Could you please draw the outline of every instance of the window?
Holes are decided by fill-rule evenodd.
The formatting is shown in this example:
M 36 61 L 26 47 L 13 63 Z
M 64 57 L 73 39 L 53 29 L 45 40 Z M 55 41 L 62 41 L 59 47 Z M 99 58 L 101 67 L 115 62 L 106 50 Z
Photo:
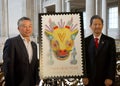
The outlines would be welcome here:
M 109 27 L 108 25 L 109 29 L 119 28 L 118 27 L 118 7 L 112 7 L 110 8 L 109 9 L 109 19 L 108 23 L 109 21 Z

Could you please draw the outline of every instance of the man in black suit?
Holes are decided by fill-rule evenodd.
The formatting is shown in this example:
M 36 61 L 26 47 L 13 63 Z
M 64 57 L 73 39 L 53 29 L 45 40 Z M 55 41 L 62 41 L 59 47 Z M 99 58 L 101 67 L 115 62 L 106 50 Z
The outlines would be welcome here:
M 37 56 L 37 47 L 35 43 L 30 39 L 30 37 L 32 33 L 32 23 L 30 19 L 31 18 L 25 17 L 23 17 L 18 20 L 18 29 L 20 33 L 21 34 L 17 36 L 12 38 L 7 39 L 4 46 L 3 53 L 3 70 L 5 78 L 5 86 L 35 86 L 39 84 L 39 77 L 38 72 L 39 72 L 38 68 L 39 66 L 39 62 Z
M 103 20 L 100 16 L 96 15 L 95 15 L 91 17 L 90 23 L 90 27 L 93 33 L 93 34 L 85 38 L 85 51 L 86 55 L 85 56 L 86 62 L 86 66 L 87 78 L 84 78 L 83 81 L 84 84 L 89 84 L 85 86 L 113 86 L 115 80 L 116 64 L 116 53 L 115 40 L 112 38 L 107 36 L 102 33 L 103 25 Z M 97 38 L 98 40 L 98 45 L 94 40 L 94 38 Z

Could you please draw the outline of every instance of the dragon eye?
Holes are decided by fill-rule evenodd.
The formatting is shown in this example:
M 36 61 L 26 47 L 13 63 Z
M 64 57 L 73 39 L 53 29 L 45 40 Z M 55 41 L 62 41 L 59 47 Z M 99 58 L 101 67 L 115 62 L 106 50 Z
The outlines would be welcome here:
M 57 47 L 57 44 L 55 43 L 53 43 L 53 47 Z
M 57 48 L 59 44 L 58 45 L 58 41 L 52 41 L 52 46 L 53 48 Z
M 68 42 L 68 46 L 71 46 L 73 44 L 69 43 Z
M 73 41 L 67 41 L 67 45 L 68 47 L 72 47 L 73 45 Z

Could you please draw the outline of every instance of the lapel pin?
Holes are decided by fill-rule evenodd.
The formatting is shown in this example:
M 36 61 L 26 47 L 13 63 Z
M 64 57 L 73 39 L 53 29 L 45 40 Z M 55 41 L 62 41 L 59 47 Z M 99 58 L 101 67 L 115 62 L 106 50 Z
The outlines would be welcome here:
M 104 44 L 104 41 L 102 41 L 102 44 Z

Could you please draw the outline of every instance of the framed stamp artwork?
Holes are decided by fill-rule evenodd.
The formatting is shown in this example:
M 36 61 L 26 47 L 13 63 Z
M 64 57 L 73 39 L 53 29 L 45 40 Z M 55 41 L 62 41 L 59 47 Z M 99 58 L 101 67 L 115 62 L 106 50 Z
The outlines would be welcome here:
M 39 62 L 40 66 L 40 70 L 39 74 L 41 79 L 54 78 L 74 77 L 80 77 L 84 75 L 85 74 L 85 70 L 84 53 L 84 40 L 83 21 L 83 17 L 82 13 L 71 13 L 67 12 L 69 13 L 40 13 L 39 16 L 39 53 L 39 57 L 40 61 Z

